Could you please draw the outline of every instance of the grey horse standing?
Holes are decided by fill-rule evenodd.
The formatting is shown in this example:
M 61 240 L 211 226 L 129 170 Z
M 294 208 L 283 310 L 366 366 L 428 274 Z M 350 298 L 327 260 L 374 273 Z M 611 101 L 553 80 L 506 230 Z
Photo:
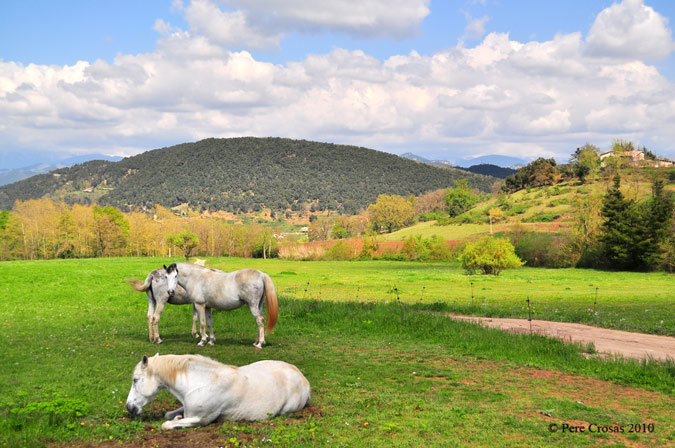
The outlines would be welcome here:
M 166 274 L 166 269 L 162 268 L 151 271 L 142 284 L 139 280 L 127 280 L 128 283 L 132 285 L 135 290 L 141 292 L 146 292 L 148 301 L 147 319 L 150 342 L 159 344 L 163 343 L 159 335 L 158 324 L 166 303 L 177 305 L 189 304 L 193 304 L 193 313 L 192 334 L 195 338 L 199 338 L 196 328 L 196 323 L 199 315 L 193 302 L 188 299 L 186 291 L 181 287 L 177 287 L 173 295 L 169 295 Z M 211 308 L 206 308 L 206 321 L 213 336 L 211 312 Z
M 205 320 L 206 308 L 211 308 L 225 310 L 234 310 L 246 304 L 255 318 L 258 328 L 258 337 L 253 345 L 260 350 L 265 342 L 265 332 L 274 329 L 278 316 L 278 304 L 274 285 L 269 275 L 254 269 L 244 269 L 228 273 L 218 270 L 188 263 L 175 263 L 165 268 L 169 295 L 175 295 L 178 287 L 182 287 L 185 291 L 189 300 L 193 302 L 200 317 L 202 336 L 199 346 L 203 346 L 207 341 L 204 325 Z M 262 313 L 263 301 L 267 304 L 267 326 Z M 210 346 L 216 340 L 211 332 Z

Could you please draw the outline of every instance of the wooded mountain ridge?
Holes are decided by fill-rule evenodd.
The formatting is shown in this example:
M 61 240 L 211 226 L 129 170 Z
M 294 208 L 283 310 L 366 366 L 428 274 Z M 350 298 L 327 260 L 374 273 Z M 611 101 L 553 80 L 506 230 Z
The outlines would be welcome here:
M 497 179 L 451 168 L 441 168 L 419 163 L 391 154 L 361 147 L 289 139 L 243 137 L 224 139 L 212 138 L 149 151 L 117 162 L 92 161 L 28 178 L 0 188 L 0 209 L 10 209 L 15 201 L 46 197 L 71 203 L 96 203 L 114 206 L 122 210 L 150 208 L 157 203 L 169 208 L 185 204 L 196 210 L 222 210 L 234 213 L 256 212 L 266 208 L 279 212 L 289 211 L 293 212 L 331 210 L 352 214 L 374 202 L 380 194 L 419 195 L 425 192 L 453 186 L 455 180 L 467 178 L 469 186 L 488 192 Z

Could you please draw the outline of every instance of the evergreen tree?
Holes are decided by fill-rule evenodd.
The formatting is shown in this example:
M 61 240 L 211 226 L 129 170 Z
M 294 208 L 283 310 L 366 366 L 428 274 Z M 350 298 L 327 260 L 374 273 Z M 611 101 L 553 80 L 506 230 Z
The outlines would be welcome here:
M 631 270 L 649 270 L 656 269 L 661 263 L 663 253 L 667 251 L 665 246 L 670 236 L 669 232 L 673 211 L 673 202 L 669 194 L 664 191 L 662 181 L 655 182 L 653 187 L 652 196 L 648 201 L 638 204 L 630 200 L 626 200 L 620 190 L 620 176 L 615 176 L 614 185 L 603 200 L 602 215 L 604 219 L 599 240 L 602 246 L 604 256 L 609 268 Z
M 632 254 L 633 255 L 632 247 L 634 243 L 635 230 L 632 226 L 634 213 L 633 212 L 634 205 L 632 201 L 625 199 L 620 189 L 620 176 L 616 175 L 614 179 L 614 185 L 604 197 L 601 214 L 604 220 L 599 240 L 603 247 L 603 251 L 608 267 L 615 269 L 631 269 L 633 266 Z
M 671 192 L 664 191 L 664 185 L 662 180 L 657 180 L 652 187 L 652 198 L 646 204 L 644 211 L 643 221 L 646 228 L 645 235 L 645 257 L 646 267 L 650 269 L 656 269 L 661 263 L 662 255 L 668 250 L 665 246 L 669 240 L 670 234 L 670 226 L 673 215 L 674 206 Z

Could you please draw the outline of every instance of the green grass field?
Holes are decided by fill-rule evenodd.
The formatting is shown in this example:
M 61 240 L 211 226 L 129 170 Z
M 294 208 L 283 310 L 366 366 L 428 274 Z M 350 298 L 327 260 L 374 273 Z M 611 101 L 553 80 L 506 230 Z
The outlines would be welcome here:
M 597 321 L 609 326 L 625 322 L 604 316 L 611 310 L 639 327 L 668 334 L 673 332 L 671 277 L 664 274 L 635 274 L 572 270 L 518 269 L 497 278 L 464 275 L 455 265 L 394 262 L 298 262 L 277 260 L 211 259 L 208 265 L 226 270 L 254 267 L 270 273 L 278 289 L 281 319 L 263 351 L 254 351 L 255 323 L 247 309 L 213 313 L 217 345 L 200 349 L 189 334 L 191 308 L 168 305 L 160 322 L 161 346 L 151 345 L 147 339 L 145 294 L 132 291 L 123 280 L 142 277 L 169 259 L 127 258 L 0 263 L 0 351 L 0 446 L 42 446 L 56 442 L 77 446 L 96 443 L 105 446 L 161 446 L 168 434 L 160 434 L 163 411 L 179 406 L 171 396 L 162 391 L 141 421 L 129 421 L 123 404 L 129 389 L 131 370 L 144 354 L 199 353 L 236 366 L 264 359 L 281 359 L 297 365 L 312 383 L 312 408 L 307 412 L 256 423 L 226 422 L 181 432 L 172 444 L 205 431 L 213 436 L 213 446 L 355 446 L 386 444 L 390 446 L 671 446 L 675 440 L 675 364 L 588 359 L 582 355 L 592 349 L 535 336 L 508 334 L 449 319 L 443 311 L 519 313 L 526 295 L 533 300 L 537 318 L 549 310 L 554 316 L 573 317 L 560 309 L 591 305 L 598 287 Z M 551 424 L 621 426 L 625 432 L 562 433 L 548 430 Z M 653 426 L 654 432 L 630 432 L 638 422 Z

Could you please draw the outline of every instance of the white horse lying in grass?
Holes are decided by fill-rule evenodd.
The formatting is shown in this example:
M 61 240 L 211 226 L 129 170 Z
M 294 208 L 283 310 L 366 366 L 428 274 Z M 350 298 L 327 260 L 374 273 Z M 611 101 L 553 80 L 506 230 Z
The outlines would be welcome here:
M 225 365 L 209 358 L 198 355 L 156 355 L 151 358 L 144 356 L 134 369 L 132 385 L 125 405 L 133 418 L 140 416 L 143 407 L 153 399 L 161 389 L 166 389 L 182 403 L 182 407 L 165 415 L 167 421 L 162 424 L 163 430 L 207 425 L 220 417 L 236 421 L 240 420 L 253 421 L 267 419 L 275 416 L 299 411 L 307 405 L 310 397 L 310 384 L 301 372 L 294 366 L 282 361 L 266 360 L 239 367 Z

